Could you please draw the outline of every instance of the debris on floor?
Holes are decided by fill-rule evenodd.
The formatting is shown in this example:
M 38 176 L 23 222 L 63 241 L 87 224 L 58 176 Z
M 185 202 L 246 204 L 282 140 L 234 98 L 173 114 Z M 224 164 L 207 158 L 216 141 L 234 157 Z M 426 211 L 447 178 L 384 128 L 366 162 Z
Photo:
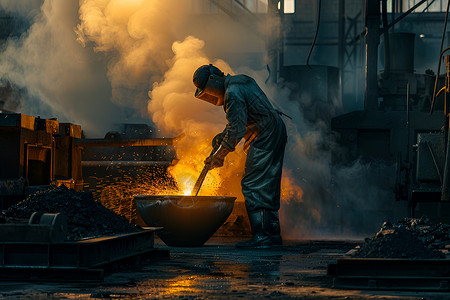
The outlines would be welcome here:
M 52 213 L 62 213 L 67 217 L 68 223 L 68 229 L 67 240 L 72 241 L 94 237 L 114 235 L 130 233 L 140 231 L 137 227 L 129 222 L 123 217 L 104 207 L 101 203 L 97 202 L 93 199 L 92 193 L 88 192 L 79 192 L 64 186 L 57 187 L 52 185 L 48 190 L 40 191 L 34 194 L 3 212 L 3 217 L 7 219 L 17 219 L 15 218 L 29 219 L 33 212 Z
M 372 238 L 367 238 L 357 251 L 353 254 L 355 257 L 372 258 L 405 258 L 418 259 L 441 258 L 445 258 L 446 246 L 450 244 L 450 225 L 441 223 L 436 224 L 431 222 L 428 218 L 423 217 L 419 219 L 405 218 L 394 224 L 387 222 L 384 223 L 380 231 Z

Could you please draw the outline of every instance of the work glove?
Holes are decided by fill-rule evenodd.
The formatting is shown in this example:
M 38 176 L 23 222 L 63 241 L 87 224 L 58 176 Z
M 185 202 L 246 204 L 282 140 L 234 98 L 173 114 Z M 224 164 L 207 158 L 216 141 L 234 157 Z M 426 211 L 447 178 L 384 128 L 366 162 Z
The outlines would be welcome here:
M 226 134 L 225 130 L 224 132 L 222 132 L 218 134 L 214 137 L 212 141 L 212 145 L 213 149 L 216 149 L 221 145 L 222 141 Z
M 204 162 L 210 171 L 211 170 L 215 168 L 218 168 L 223 166 L 225 156 L 230 152 L 225 148 L 221 145 L 216 151 L 207 158 L 206 158 Z

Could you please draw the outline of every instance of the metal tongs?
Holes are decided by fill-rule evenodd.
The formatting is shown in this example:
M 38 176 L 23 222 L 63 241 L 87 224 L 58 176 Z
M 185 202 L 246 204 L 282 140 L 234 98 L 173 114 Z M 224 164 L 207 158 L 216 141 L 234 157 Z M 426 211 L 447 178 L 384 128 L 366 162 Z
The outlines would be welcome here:
M 205 164 L 200 175 L 197 180 L 192 191 L 191 192 L 191 196 L 197 196 L 199 191 L 206 176 L 210 168 L 210 164 Z M 212 153 L 215 153 L 219 147 L 217 146 L 215 147 L 214 147 L 210 155 L 210 156 L 214 154 Z
M 209 165 L 205 164 L 201 173 L 200 174 L 199 178 L 197 180 L 191 193 L 191 196 L 197 196 L 203 182 L 209 170 Z

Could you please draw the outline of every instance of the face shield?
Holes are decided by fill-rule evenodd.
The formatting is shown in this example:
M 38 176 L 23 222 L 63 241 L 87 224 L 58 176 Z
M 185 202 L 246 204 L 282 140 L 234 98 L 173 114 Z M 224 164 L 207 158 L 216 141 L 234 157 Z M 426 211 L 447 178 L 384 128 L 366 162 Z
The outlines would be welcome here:
M 224 91 L 225 93 L 224 83 L 225 79 L 222 72 L 218 69 L 212 65 L 204 65 L 197 70 L 194 75 L 193 81 L 197 88 L 195 93 L 195 97 L 202 100 L 218 106 L 223 105 L 224 99 Z
M 213 74 L 210 75 L 206 84 L 204 88 L 202 89 L 197 88 L 195 95 L 196 98 L 203 100 L 217 106 L 223 105 L 224 91 L 224 78 Z

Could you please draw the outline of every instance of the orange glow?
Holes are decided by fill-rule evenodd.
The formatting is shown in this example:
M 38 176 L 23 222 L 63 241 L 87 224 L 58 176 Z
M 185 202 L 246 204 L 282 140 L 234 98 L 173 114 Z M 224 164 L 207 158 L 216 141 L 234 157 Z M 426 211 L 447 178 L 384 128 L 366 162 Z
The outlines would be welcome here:
M 281 183 L 281 201 L 287 202 L 288 203 L 292 201 L 297 202 L 303 202 L 303 191 L 294 181 L 292 173 L 288 170 L 284 170 L 283 172 L 284 172 Z
M 195 183 L 195 175 L 191 172 L 186 172 L 191 170 L 186 168 L 186 170 L 181 170 L 179 174 L 171 172 L 173 177 L 174 177 L 182 194 L 186 195 L 190 195 L 190 194 Z
M 178 195 L 190 195 L 193 188 L 204 166 L 204 160 L 208 154 L 203 154 L 208 152 L 208 143 L 206 143 L 193 148 L 177 147 L 177 153 L 182 153 L 180 161 L 174 166 L 169 169 L 169 172 L 175 180 L 179 190 Z M 210 170 L 206 176 L 204 181 L 199 191 L 199 195 L 218 195 L 218 190 L 220 187 L 222 181 L 216 170 Z M 206 151 L 197 152 L 198 148 L 204 148 Z
M 198 288 L 196 288 L 198 279 L 198 276 L 191 276 L 187 279 L 183 279 L 182 277 L 173 279 L 173 280 L 168 281 L 168 287 L 165 292 L 166 295 L 171 295 L 181 293 L 185 293 L 189 292 L 194 293 L 198 292 Z

